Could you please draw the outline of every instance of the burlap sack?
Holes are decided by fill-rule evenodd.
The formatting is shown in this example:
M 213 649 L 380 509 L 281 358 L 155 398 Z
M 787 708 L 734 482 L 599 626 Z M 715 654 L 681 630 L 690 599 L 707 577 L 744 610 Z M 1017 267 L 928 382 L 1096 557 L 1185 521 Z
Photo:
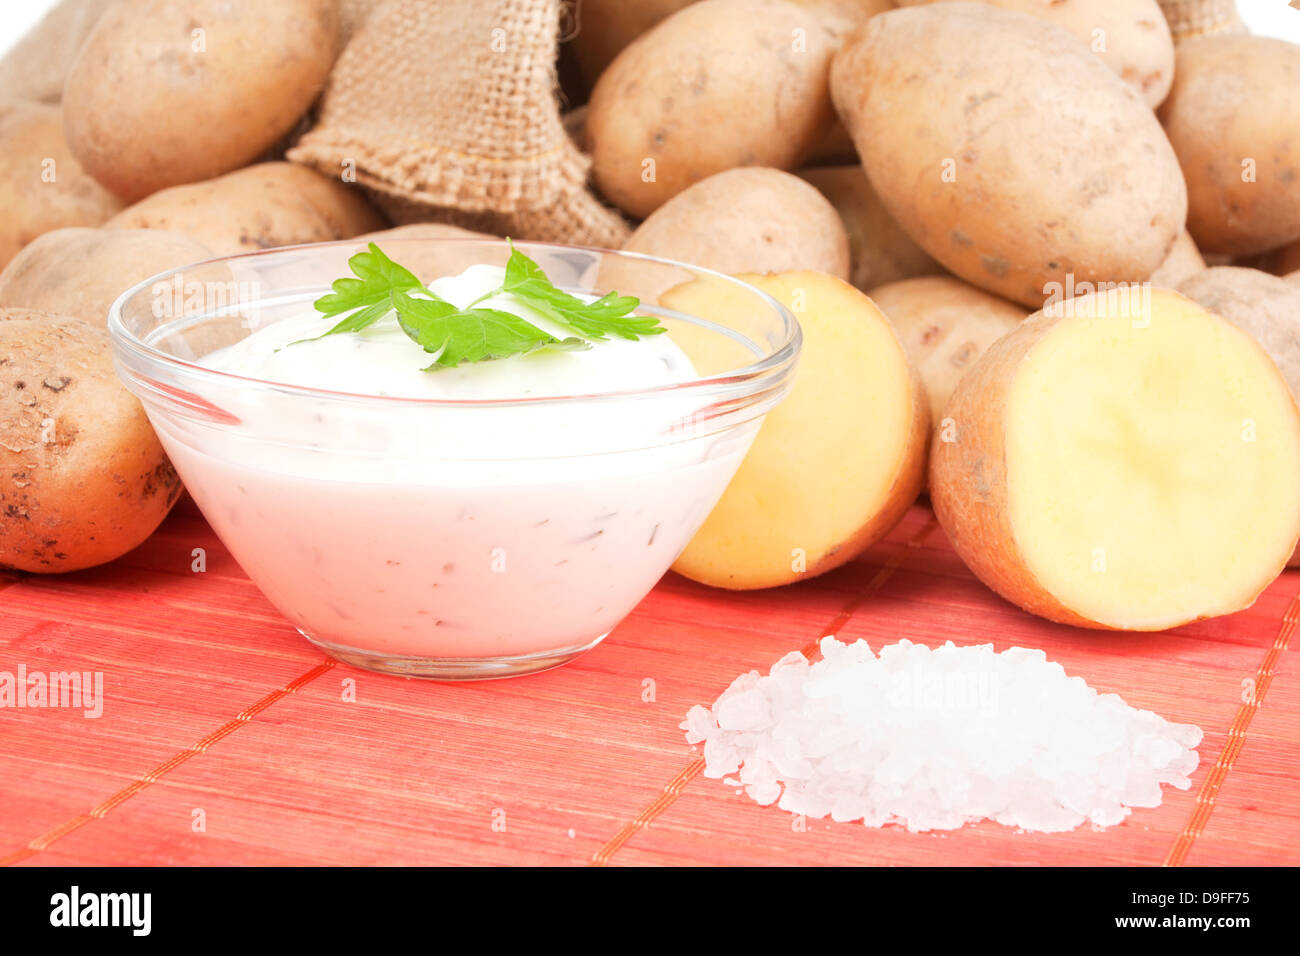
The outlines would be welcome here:
M 629 233 L 628 225 L 587 191 L 589 160 L 570 140 L 560 119 L 555 68 L 561 11 L 559 0 L 381 0 L 359 26 L 340 56 L 323 97 L 318 122 L 287 155 L 330 175 L 353 170 L 358 183 L 372 191 L 376 202 L 398 222 L 442 221 L 516 237 L 618 247 Z
M 1190 37 L 1215 33 L 1246 33 L 1246 28 L 1237 11 L 1235 0 L 1158 0 L 1176 42 Z

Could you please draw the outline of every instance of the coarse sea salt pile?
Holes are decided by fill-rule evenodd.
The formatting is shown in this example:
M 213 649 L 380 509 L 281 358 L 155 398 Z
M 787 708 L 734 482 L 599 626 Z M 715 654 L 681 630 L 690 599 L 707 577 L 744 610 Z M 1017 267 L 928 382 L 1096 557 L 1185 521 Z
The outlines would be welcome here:
M 737 678 L 711 707 L 693 706 L 681 726 L 690 744 L 704 743 L 705 775 L 743 786 L 751 799 L 809 817 L 862 822 L 872 827 L 898 823 L 914 831 L 952 829 L 985 818 L 1028 831 L 1067 831 L 1089 821 L 1097 828 L 1120 823 L 1136 807 L 1155 807 L 1161 803 L 1161 783 L 1187 790 L 1203 732 L 1193 725 L 1171 723 L 1155 713 L 1130 707 L 1117 694 L 1101 694 L 1035 649 L 1015 648 L 996 654 L 991 645 L 931 648 L 904 640 L 873 653 L 865 641 L 846 644 L 828 636 L 821 641 L 822 659 L 813 664 L 797 652 L 780 659 L 765 678 L 754 670 Z

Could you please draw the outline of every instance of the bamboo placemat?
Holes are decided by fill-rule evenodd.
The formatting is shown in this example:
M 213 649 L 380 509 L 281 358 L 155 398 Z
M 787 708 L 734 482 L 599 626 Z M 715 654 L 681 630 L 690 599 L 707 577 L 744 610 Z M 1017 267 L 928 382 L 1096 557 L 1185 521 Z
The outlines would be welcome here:
M 0 671 L 102 671 L 105 702 L 98 720 L 72 708 L 0 709 L 0 861 L 11 864 L 1191 864 L 1285 864 L 1300 859 L 1300 686 L 1288 647 L 1300 622 L 1300 572 L 1287 572 L 1247 612 L 1158 634 L 1114 635 L 1057 626 L 1025 615 L 986 590 L 962 566 L 926 507 L 918 505 L 884 542 L 846 568 L 790 588 L 743 594 L 712 591 L 670 574 L 604 644 L 566 667 L 518 680 L 441 685 L 369 674 L 325 659 L 280 618 L 242 574 L 193 508 L 180 508 L 146 545 L 110 566 L 63 577 L 0 576 Z M 739 672 L 760 668 L 830 632 L 879 645 L 899 640 L 1036 646 L 1097 688 L 1207 732 L 1191 791 L 1166 790 L 1164 803 L 1108 830 L 1028 835 L 989 823 L 935 835 L 809 820 L 801 831 L 783 810 L 759 807 L 721 782 L 704 778 L 677 725 L 691 704 L 710 703 Z M 192 571 L 194 548 L 206 549 L 206 572 Z

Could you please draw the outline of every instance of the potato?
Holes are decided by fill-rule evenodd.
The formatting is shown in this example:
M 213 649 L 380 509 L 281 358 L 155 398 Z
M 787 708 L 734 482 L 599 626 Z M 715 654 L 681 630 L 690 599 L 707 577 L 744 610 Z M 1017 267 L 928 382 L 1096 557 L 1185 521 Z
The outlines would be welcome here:
M 104 224 L 106 228 L 146 228 L 179 232 L 208 246 L 218 256 L 294 244 L 336 240 L 382 229 L 386 224 L 363 197 L 358 187 L 327 178 L 305 167 L 283 161 L 254 165 L 206 182 L 172 187 L 132 205 Z
M 1088 294 L 1036 315 L 991 346 L 958 386 L 945 411 L 956 427 L 938 431 L 931 450 L 930 495 L 937 516 L 962 559 L 984 583 L 1023 609 L 1058 622 L 1092 628 L 1155 631 L 1246 608 L 1280 572 L 1300 539 L 1300 410 L 1276 366 L 1252 336 L 1175 292 L 1146 287 Z
M 1174 43 L 1169 26 L 1156 0 L 982 0 L 994 6 L 1039 17 L 1074 34 L 1115 73 L 1127 83 L 1153 108 L 1159 105 L 1169 92 L 1174 76 Z M 898 6 L 935 2 L 935 0 L 899 0 Z
M 727 273 L 752 272 L 760 273 L 812 268 L 844 278 L 848 278 L 850 258 L 848 237 L 835 209 L 816 189 L 788 172 L 760 167 L 746 167 L 715 174 L 681 192 L 649 216 L 622 247 L 626 250 L 667 258 Z
M 85 173 L 67 149 L 58 106 L 16 101 L 0 102 L 0 210 L 0 267 L 7 263 L 29 242 L 45 232 L 67 226 L 95 226 L 105 221 L 121 208 L 121 203 Z
M 1300 113 L 1300 45 L 1258 36 L 1215 35 L 1188 39 L 1178 45 L 1174 88 L 1158 113 L 1186 176 L 1190 201 L 1187 228 L 1203 252 L 1238 256 L 1262 253 L 1300 238 Z
M 872 16 L 895 7 L 893 0 L 791 0 L 789 1 L 815 15 L 835 40 L 836 48 L 855 29 Z M 858 157 L 851 137 L 838 116 L 832 112 L 831 119 L 810 149 L 805 162 L 808 166 L 828 166 L 858 163 Z
M 800 164 L 832 119 L 826 76 L 834 38 L 808 13 L 782 0 L 701 0 L 672 15 L 625 48 L 602 74 L 592 94 L 586 121 L 595 182 L 608 199 L 633 217 L 643 218 L 691 185 L 711 175 L 740 166 L 764 166 L 790 170 Z
M 443 223 L 413 223 L 355 237 L 359 250 L 372 242 L 378 245 L 396 261 L 413 272 L 418 278 L 427 283 L 444 276 L 461 274 L 468 267 L 483 262 L 481 250 L 473 246 L 464 249 L 450 248 L 444 243 L 433 246 L 422 243 L 391 242 L 390 240 L 421 239 L 470 239 L 495 240 L 500 237 Z
M 355 237 L 358 243 L 380 242 L 389 238 L 412 239 L 495 239 L 500 237 L 444 223 L 410 223 L 405 225 L 393 227 L 360 235 Z
M 889 319 L 919 374 L 929 399 L 932 424 L 938 428 L 943 419 L 943 409 L 961 378 L 992 343 L 1018 326 L 1030 314 L 1025 309 L 951 277 L 933 276 L 898 281 L 870 290 L 870 297 Z
M 843 38 L 871 17 L 895 8 L 895 0 L 789 0 L 794 4 L 818 16 L 825 27 L 834 35 Z
M 1148 280 L 1154 286 L 1165 288 L 1177 288 L 1179 283 L 1206 268 L 1206 262 L 1189 234 L 1184 230 L 1179 236 L 1166 259 L 1150 276 Z
M 801 169 L 797 175 L 817 188 L 831 203 L 839 214 L 847 233 L 850 253 L 850 281 L 864 291 L 880 285 L 914 277 L 942 273 L 942 268 L 903 231 L 885 209 L 861 166 L 848 165 Z
M 0 273 L 0 307 L 14 307 L 82 319 L 95 326 L 104 326 L 111 306 L 119 295 L 137 283 L 159 273 L 213 257 L 211 251 L 201 243 L 180 234 L 155 230 L 135 230 L 68 228 L 47 232 L 28 245 Z
M 919 380 L 888 320 L 863 293 L 834 276 L 808 271 L 741 277 L 790 307 L 802 325 L 804 341 L 793 388 L 768 416 L 726 492 L 672 568 L 686 577 L 714 586 L 745 590 L 778 585 L 819 574 L 852 560 L 890 531 L 917 497 L 923 477 L 929 423 L 928 406 Z M 719 303 L 708 301 L 717 287 L 694 281 L 665 294 L 662 304 L 694 315 L 716 315 Z
M 1300 240 L 1257 256 L 1247 257 L 1237 264 L 1260 269 L 1278 276 L 1288 276 L 1300 270 Z
M 179 495 L 182 486 L 137 400 L 122 387 L 113 369 L 107 332 L 78 319 L 19 309 L 0 309 L 0 456 L 7 479 L 0 490 L 0 567 L 39 572 L 73 571 L 110 561 L 137 546 L 155 530 Z
M 836 107 L 852 134 L 871 183 L 892 216 L 922 248 L 959 277 L 983 289 L 1038 309 L 1055 289 L 1069 284 L 1144 280 L 1165 259 L 1184 224 L 1187 198 L 1177 160 L 1153 114 L 1136 94 L 1070 33 L 1040 19 L 980 4 L 940 3 L 894 10 L 869 19 L 835 57 L 830 78 Z
M 115 0 L 62 0 L 0 60 L 0 96 L 51 103 L 60 102 L 67 73 L 82 43 L 102 14 Z
M 1178 291 L 1252 335 L 1264 348 L 1279 368 L 1295 396 L 1300 397 L 1300 285 L 1253 269 L 1232 267 L 1215 267 L 1192 276 L 1178 286 Z M 1300 567 L 1300 548 L 1288 564 Z
M 1178 291 L 1252 335 L 1272 357 L 1295 394 L 1300 397 L 1300 289 L 1283 279 L 1254 269 L 1234 267 L 1214 267 L 1198 273 L 1177 286 Z
M 639 0 L 635 3 L 629 3 L 625 0 L 583 0 L 578 6 L 577 32 L 570 42 L 579 73 L 586 85 L 590 90 L 614 58 L 635 39 L 694 0 Z
M 336 0 L 277 0 L 274 4 L 252 0 L 120 0 L 99 19 L 69 71 L 63 96 L 69 147 L 90 175 L 129 203 L 166 187 L 206 180 L 250 163 L 290 131 L 320 92 L 337 52 L 340 26 Z

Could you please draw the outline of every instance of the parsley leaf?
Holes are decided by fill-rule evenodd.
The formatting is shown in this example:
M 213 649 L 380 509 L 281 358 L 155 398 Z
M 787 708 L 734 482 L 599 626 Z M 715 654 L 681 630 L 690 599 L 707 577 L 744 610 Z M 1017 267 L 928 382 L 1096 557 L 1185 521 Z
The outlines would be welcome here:
M 372 242 L 367 250 L 348 259 L 355 278 L 341 278 L 332 283 L 332 292 L 317 299 L 313 305 L 325 318 L 344 317 L 317 339 L 336 333 L 360 332 L 395 310 L 401 331 L 436 358 L 425 370 L 430 371 L 523 354 L 543 348 L 570 350 L 591 348 L 590 341 L 602 341 L 612 334 L 628 339 L 665 332 L 656 319 L 629 314 L 640 304 L 636 298 L 610 293 L 595 302 L 586 302 L 555 287 L 538 264 L 512 246 L 503 284 L 462 309 L 431 292 L 413 273 L 390 258 Z M 511 312 L 477 305 L 505 292 L 576 334 L 560 338 Z
M 599 341 L 604 340 L 611 334 L 633 340 L 643 335 L 659 334 L 666 330 L 653 317 L 629 315 L 639 304 L 639 300 L 612 292 L 593 302 L 588 303 L 555 287 L 538 264 L 512 246 L 502 289 L 556 321 L 568 326 L 587 338 Z
M 434 363 L 425 369 L 432 370 L 528 353 L 544 346 L 568 349 L 589 348 L 588 344 L 577 338 L 559 339 L 512 313 L 490 308 L 474 308 L 462 310 L 446 300 L 415 298 L 400 290 L 392 295 L 399 323 L 404 332 L 427 352 L 437 354 Z
M 392 293 L 402 290 L 422 289 L 423 285 L 415 275 L 389 258 L 375 243 L 369 243 L 367 252 L 358 253 L 349 259 L 349 266 L 358 278 L 341 278 L 332 283 L 333 292 L 316 300 L 313 306 L 327 318 L 346 312 L 351 313 L 323 335 L 361 331 L 392 310 Z

